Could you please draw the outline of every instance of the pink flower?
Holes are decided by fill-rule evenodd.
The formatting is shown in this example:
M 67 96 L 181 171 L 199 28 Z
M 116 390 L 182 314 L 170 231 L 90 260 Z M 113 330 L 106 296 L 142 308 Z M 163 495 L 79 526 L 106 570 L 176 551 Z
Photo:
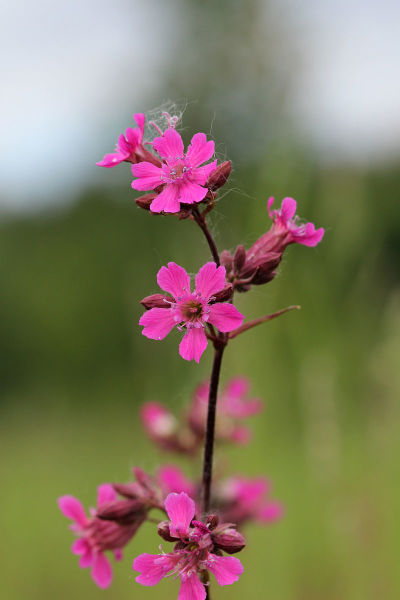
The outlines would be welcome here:
M 233 477 L 224 482 L 219 488 L 218 493 L 218 499 L 222 506 L 221 510 L 225 520 L 232 521 L 241 525 L 245 522 L 250 520 L 254 520 L 260 523 L 264 523 L 276 521 L 282 517 L 284 510 L 282 505 L 278 502 L 270 500 L 268 496 L 270 486 L 268 480 L 263 477 L 255 478 Z
M 199 361 L 207 345 L 207 338 L 204 330 L 207 323 L 214 325 L 220 332 L 228 332 L 234 330 L 242 324 L 244 316 L 231 304 L 217 302 L 213 303 L 213 295 L 225 288 L 225 268 L 216 266 L 213 262 L 206 263 L 199 271 L 195 279 L 195 292 L 190 292 L 190 279 L 185 269 L 171 261 L 167 267 L 162 267 L 158 273 L 157 280 L 160 287 L 171 295 L 172 299 L 165 298 L 165 308 L 152 308 L 140 318 L 139 324 L 144 326 L 142 334 L 151 339 L 162 340 L 176 325 L 181 331 L 185 328 L 186 332 L 179 346 L 179 354 L 186 360 L 192 360 Z
M 121 134 L 119 137 L 115 152 L 114 153 L 106 154 L 102 160 L 96 163 L 99 166 L 111 168 L 119 164 L 124 161 L 135 163 L 143 161 L 148 161 L 156 165 L 160 165 L 159 159 L 143 147 L 143 139 L 145 119 L 145 114 L 138 113 L 133 116 L 137 126 L 135 129 L 129 128 L 126 129 L 125 135 Z
M 161 167 L 146 161 L 132 165 L 132 174 L 137 178 L 132 183 L 133 188 L 140 191 L 154 190 L 160 186 L 165 186 L 152 202 L 149 209 L 155 213 L 175 213 L 180 211 L 180 204 L 193 204 L 202 201 L 205 197 L 208 191 L 205 185 L 209 176 L 216 169 L 217 161 L 201 166 L 206 161 L 210 159 L 214 153 L 214 141 L 207 141 L 205 133 L 198 133 L 194 135 L 186 154 L 181 136 L 173 127 L 169 127 L 161 136 L 154 139 L 153 147 L 163 159 Z
M 223 531 L 224 526 L 218 528 L 218 532 L 214 537 L 210 525 L 194 520 L 195 512 L 195 502 L 184 492 L 178 494 L 172 493 L 166 498 L 165 507 L 170 520 L 169 525 L 169 533 L 162 527 L 158 529 L 171 541 L 179 542 L 172 553 L 159 555 L 143 554 L 137 557 L 133 563 L 133 569 L 141 573 L 135 580 L 141 584 L 147 586 L 153 586 L 166 576 L 175 574 L 181 578 L 181 584 L 178 600 L 206 600 L 206 588 L 199 578 L 204 571 L 212 572 L 220 585 L 229 585 L 235 582 L 243 572 L 243 566 L 237 558 L 230 556 L 221 556 L 221 549 L 216 541 Z M 225 526 L 228 535 L 221 536 L 225 544 L 231 540 L 235 531 L 230 526 Z M 244 539 L 240 548 L 236 542 L 235 552 L 244 547 Z
M 256 398 L 248 398 L 250 383 L 245 377 L 237 377 L 230 380 L 218 399 L 216 429 L 216 438 L 229 440 L 238 444 L 245 444 L 250 440 L 251 434 L 248 428 L 240 424 L 240 420 L 256 414 L 262 411 L 262 402 Z M 198 387 L 194 395 L 188 418 L 191 428 L 199 435 L 204 435 L 206 425 L 209 387 L 209 383 L 205 382 Z
M 284 198 L 282 202 L 280 210 L 271 210 L 274 200 L 272 196 L 268 201 L 268 210 L 270 217 L 273 221 L 273 229 L 275 235 L 285 237 L 285 244 L 296 243 L 311 247 L 316 246 L 322 240 L 324 233 L 324 229 L 320 228 L 316 230 L 314 224 L 309 222 L 305 224 L 298 224 L 298 218 L 296 215 L 297 204 L 295 200 L 291 198 Z
M 71 530 L 78 536 L 72 546 L 72 552 L 80 556 L 79 565 L 82 568 L 90 567 L 93 580 L 100 588 L 107 588 L 112 580 L 112 568 L 108 559 L 105 555 L 106 550 L 112 550 L 117 561 L 122 559 L 122 549 L 129 541 L 137 530 L 137 523 L 132 523 L 128 526 L 122 526 L 116 523 L 102 520 L 96 517 L 96 511 L 92 509 L 92 517 L 87 517 L 81 502 L 74 497 L 68 495 L 58 498 L 59 507 L 64 516 L 72 520 Z M 111 484 L 103 484 L 98 487 L 97 509 L 116 500 L 117 496 Z
M 314 223 L 299 224 L 297 215 L 296 214 L 297 204 L 295 200 L 291 198 L 284 198 L 282 202 L 280 210 L 271 210 L 274 200 L 272 196 L 268 201 L 268 209 L 269 215 L 273 222 L 271 229 L 265 234 L 258 239 L 248 251 L 246 255 L 246 262 L 252 261 L 256 258 L 268 253 L 275 252 L 282 253 L 288 244 L 297 243 L 305 246 L 314 247 L 321 241 L 324 235 L 324 228 L 315 229 Z

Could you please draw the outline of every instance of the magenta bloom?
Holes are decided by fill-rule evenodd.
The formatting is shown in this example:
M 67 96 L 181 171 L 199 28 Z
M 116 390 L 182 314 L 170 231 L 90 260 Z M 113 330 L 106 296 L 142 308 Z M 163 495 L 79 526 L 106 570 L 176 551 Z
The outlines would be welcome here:
M 181 583 L 178 600 L 206 600 L 206 588 L 199 578 L 202 572 L 208 571 L 212 573 L 220 585 L 229 585 L 235 582 L 243 572 L 243 566 L 237 558 L 229 556 L 221 556 L 221 548 L 218 544 L 218 537 L 222 532 L 214 534 L 209 526 L 199 521 L 193 520 L 195 515 L 195 503 L 186 493 L 177 494 L 173 493 L 166 498 L 165 506 L 170 522 L 165 524 L 167 529 L 162 536 L 177 543 L 173 552 L 166 554 L 142 554 L 133 561 L 133 569 L 141 573 L 135 580 L 146 587 L 156 585 L 163 578 L 169 575 L 175 575 L 181 577 Z M 235 530 L 226 525 L 227 537 L 234 539 Z M 241 546 L 233 550 L 236 552 L 244 546 L 244 540 L 241 538 Z M 160 523 L 159 532 L 161 528 L 164 524 Z
M 122 549 L 129 541 L 137 530 L 137 524 L 133 523 L 128 526 L 123 526 L 113 522 L 102 520 L 96 517 L 96 511 L 92 509 L 92 517 L 87 517 L 80 501 L 72 496 L 68 495 L 58 498 L 59 507 L 64 516 L 72 520 L 73 524 L 70 528 L 78 537 L 72 545 L 72 552 L 80 556 L 79 565 L 82 568 L 90 567 L 93 580 L 100 588 L 107 588 L 112 580 L 112 568 L 108 559 L 105 555 L 106 550 L 112 550 L 117 561 L 122 559 Z M 98 487 L 97 508 L 105 505 L 116 500 L 118 496 L 110 484 L 103 484 Z
M 133 188 L 140 191 L 154 190 L 160 186 L 165 186 L 152 202 L 149 209 L 155 213 L 165 212 L 170 213 L 180 212 L 180 204 L 192 204 L 197 203 L 204 199 L 208 191 L 205 185 L 209 176 L 216 169 L 217 161 L 201 166 L 204 162 L 209 160 L 214 153 L 214 141 L 207 141 L 205 133 L 198 133 L 194 135 L 186 154 L 181 136 L 174 128 L 170 127 L 161 136 L 154 139 L 153 147 L 163 159 L 161 167 L 145 161 L 138 164 L 132 165 L 132 174 L 137 178 L 132 183 Z
M 191 293 L 189 276 L 185 270 L 174 262 L 170 262 L 167 267 L 162 267 L 157 275 L 158 285 L 173 297 L 165 300 L 165 308 L 153 308 L 141 316 L 139 323 L 144 327 L 142 332 L 147 338 L 158 340 L 164 339 L 175 326 L 186 332 L 179 346 L 179 354 L 186 360 L 192 360 L 199 361 L 207 345 L 207 338 L 204 330 L 207 323 L 214 325 L 220 332 L 228 332 L 234 330 L 242 324 L 244 317 L 232 304 L 218 302 L 214 302 L 213 295 L 225 288 L 225 268 L 216 266 L 215 262 L 208 262 L 201 268 L 195 278 L 195 291 Z
M 141 113 L 134 114 L 134 119 L 138 127 L 126 129 L 125 135 L 121 134 L 120 136 L 114 153 L 106 154 L 102 160 L 96 163 L 99 166 L 111 168 L 119 164 L 124 161 L 132 162 L 136 162 L 136 152 L 142 144 L 144 131 L 145 115 Z
M 263 477 L 254 478 L 236 477 L 232 477 L 224 482 L 220 487 L 218 491 L 218 499 L 223 507 L 222 511 L 225 520 L 234 522 L 241 525 L 245 522 L 251 520 L 262 523 L 274 522 L 282 517 L 284 510 L 282 505 L 278 502 L 269 499 L 269 493 L 270 485 L 267 479 Z
M 298 217 L 296 216 L 297 204 L 293 198 L 284 198 L 282 202 L 280 210 L 271 210 L 274 200 L 272 196 L 268 201 L 268 210 L 270 217 L 273 221 L 273 230 L 274 234 L 285 238 L 286 245 L 292 243 L 298 243 L 306 246 L 313 247 L 317 245 L 322 240 L 324 233 L 324 228 L 315 229 L 314 224 L 309 222 L 305 224 L 298 224 Z
M 250 430 L 245 426 L 241 424 L 241 420 L 250 416 L 260 413 L 263 407 L 261 400 L 248 397 L 250 386 L 249 380 L 244 377 L 236 377 L 230 380 L 218 399 L 217 412 L 216 430 L 215 434 L 217 439 L 224 439 L 239 444 L 245 444 L 250 440 L 251 436 Z M 199 435 L 204 435 L 206 426 L 209 388 L 209 383 L 205 382 L 196 389 L 190 409 L 188 418 L 191 428 Z

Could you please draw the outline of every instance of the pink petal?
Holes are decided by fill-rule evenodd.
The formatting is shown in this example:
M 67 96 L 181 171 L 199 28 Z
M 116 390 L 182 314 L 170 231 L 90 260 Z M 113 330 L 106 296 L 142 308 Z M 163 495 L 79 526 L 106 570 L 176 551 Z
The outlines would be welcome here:
M 270 522 L 274 522 L 278 520 L 283 516 L 284 512 L 284 508 L 282 504 L 278 502 L 271 501 L 263 505 L 261 509 L 258 512 L 257 516 L 259 521 L 263 523 Z
M 188 181 L 186 181 L 179 186 L 179 202 L 186 204 L 190 204 L 197 203 L 204 199 L 207 193 L 207 189 L 201 186 L 196 183 L 192 183 Z
M 192 167 L 196 167 L 200 165 L 211 158 L 215 150 L 213 141 L 207 141 L 207 136 L 203 133 L 196 133 L 192 138 L 191 142 L 187 151 L 186 156 L 189 161 Z
M 158 474 L 158 478 L 159 484 L 165 495 L 173 492 L 177 493 L 184 492 L 190 496 L 194 496 L 196 492 L 196 487 L 185 475 L 178 467 L 166 465 L 160 468 Z
M 179 493 L 181 494 L 173 493 L 169 494 L 166 499 L 164 505 L 171 523 L 170 528 L 171 535 L 178 537 L 187 533 L 191 522 L 195 514 L 195 502 L 184 492 Z
M 232 584 L 238 580 L 240 575 L 243 573 L 244 569 L 239 559 L 232 557 L 220 557 L 210 553 L 207 565 L 208 570 L 214 574 L 219 585 L 228 585 Z
M 255 479 L 247 478 L 234 478 L 238 500 L 242 503 L 249 506 L 254 504 L 268 492 L 270 485 L 268 480 L 264 477 L 254 478 Z
M 213 162 L 198 168 L 192 170 L 190 177 L 190 180 L 194 183 L 196 183 L 204 186 L 212 172 L 216 169 L 217 165 L 217 160 L 213 161 Z
M 121 561 L 123 558 L 123 553 L 121 549 L 117 549 L 113 551 L 115 560 L 117 561 Z
M 195 278 L 195 289 L 203 298 L 208 299 L 214 294 L 225 287 L 225 276 L 226 274 L 225 267 L 221 266 L 217 268 L 216 264 L 213 262 L 209 262 L 201 267 Z
M 79 561 L 79 567 L 82 568 L 87 568 L 93 566 L 94 556 L 92 549 L 88 544 L 87 550 L 81 557 Z
M 184 580 L 182 580 L 178 597 L 178 600 L 205 600 L 206 596 L 206 592 L 205 587 L 200 581 L 196 573 Z
M 281 205 L 281 216 L 283 220 L 287 222 L 291 220 L 294 216 L 296 212 L 297 206 L 297 202 L 292 198 L 284 198 Z
M 240 327 L 244 319 L 244 315 L 239 312 L 235 306 L 229 303 L 217 303 L 209 306 L 210 311 L 209 316 L 209 322 L 215 326 L 220 332 L 228 332 Z
M 235 377 L 228 382 L 226 389 L 226 395 L 233 398 L 240 398 L 244 396 L 249 392 L 250 386 L 250 382 L 247 378 L 243 377 Z
M 141 411 L 141 419 L 146 430 L 150 435 L 163 438 L 163 437 L 172 435 L 175 431 L 178 424 L 173 414 L 162 405 L 155 402 L 148 402 L 143 405 Z
M 152 586 L 157 584 L 174 566 L 174 564 L 171 560 L 168 555 L 153 555 L 145 553 L 135 558 L 133 565 L 133 569 L 139 572 L 141 574 L 136 579 L 137 582 L 145 586 Z
M 176 324 L 172 311 L 169 309 L 153 308 L 143 314 L 139 321 L 139 325 L 144 326 L 142 333 L 145 336 L 151 339 L 159 340 L 164 339 Z
M 139 191 L 144 191 L 151 190 L 163 184 L 162 176 L 163 174 L 162 169 L 147 161 L 143 161 L 132 165 L 131 169 L 134 176 L 140 178 L 133 181 L 131 187 Z
M 182 139 L 179 133 L 173 128 L 169 128 L 164 132 L 163 136 L 155 138 L 153 142 L 153 148 L 159 153 L 162 158 L 171 160 L 175 160 L 183 157 L 184 151 L 184 147 Z
M 295 240 L 296 242 L 309 247 L 315 247 L 322 239 L 324 235 L 324 228 L 320 228 L 316 230 L 314 225 L 311 223 L 307 223 L 303 236 L 296 236 L 294 233 Z
M 87 541 L 83 538 L 77 538 L 72 545 L 71 550 L 73 554 L 77 555 L 81 555 L 85 554 L 88 550 L 88 545 Z
M 85 513 L 84 509 L 80 501 L 74 497 L 70 495 L 66 495 L 58 498 L 58 504 L 60 509 L 64 516 L 74 521 L 83 528 L 85 526 L 88 520 Z
M 101 588 L 107 588 L 111 584 L 112 578 L 112 568 L 110 563 L 108 559 L 100 552 L 95 558 L 93 566 L 91 571 L 91 575 L 95 583 Z
M 231 435 L 231 440 L 236 443 L 240 445 L 245 445 L 249 443 L 251 439 L 251 432 L 248 427 L 242 426 L 236 426 L 233 431 Z
M 189 361 L 194 359 L 198 364 L 203 353 L 207 346 L 207 338 L 204 332 L 203 328 L 192 328 L 188 329 L 181 341 L 179 347 L 179 353 L 182 358 Z
M 126 129 L 125 136 L 127 141 L 129 145 L 130 154 L 132 154 L 136 149 L 141 142 L 142 138 L 142 135 L 139 129 L 135 128 L 136 129 L 128 128 Z
M 157 275 L 157 282 L 160 288 L 169 293 L 176 299 L 185 293 L 190 292 L 190 278 L 185 269 L 173 262 L 169 262 L 166 268 L 164 265 L 159 271 Z
M 96 163 L 97 166 L 99 166 L 107 168 L 111 168 L 119 164 L 125 160 L 129 155 L 129 153 L 126 153 L 117 152 L 113 153 L 110 153 L 105 155 L 102 160 Z
M 162 212 L 169 213 L 176 213 L 180 211 L 179 192 L 179 186 L 175 184 L 169 184 L 155 197 L 150 206 L 150 211 L 154 213 L 158 213 Z
M 100 485 L 97 489 L 97 506 L 98 508 L 103 504 L 107 502 L 117 500 L 117 495 L 114 489 L 111 484 L 106 483 Z
M 274 197 L 270 197 L 268 200 L 267 205 L 268 212 L 271 219 L 274 220 L 274 218 L 276 211 L 274 210 L 273 212 L 272 207 L 272 206 L 274 202 Z
M 143 113 L 135 113 L 133 116 L 134 119 L 143 137 L 144 128 L 145 124 L 145 114 Z

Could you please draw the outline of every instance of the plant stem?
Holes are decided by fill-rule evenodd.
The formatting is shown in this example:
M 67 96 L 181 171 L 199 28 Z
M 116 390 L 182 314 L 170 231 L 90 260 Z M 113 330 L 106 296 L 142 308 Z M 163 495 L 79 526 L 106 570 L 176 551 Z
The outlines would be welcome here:
M 213 257 L 214 261 L 218 268 L 220 265 L 220 260 L 218 251 L 216 245 L 212 236 L 208 228 L 205 216 L 201 214 L 197 207 L 194 207 L 192 211 L 193 218 L 199 226 L 203 232 L 205 236 Z
M 218 388 L 221 366 L 222 358 L 226 343 L 225 338 L 215 345 L 214 357 L 210 383 L 208 405 L 208 409 L 205 444 L 204 451 L 203 469 L 202 484 L 202 506 L 204 514 L 210 510 L 210 503 L 212 476 L 215 426 Z
M 240 334 L 256 326 L 274 319 L 284 314 L 289 311 L 293 310 L 297 310 L 301 308 L 299 305 L 293 305 L 286 308 L 280 310 L 276 312 L 259 318 L 248 322 L 244 324 L 238 328 L 232 331 L 228 335 L 229 339 L 232 339 L 236 337 Z

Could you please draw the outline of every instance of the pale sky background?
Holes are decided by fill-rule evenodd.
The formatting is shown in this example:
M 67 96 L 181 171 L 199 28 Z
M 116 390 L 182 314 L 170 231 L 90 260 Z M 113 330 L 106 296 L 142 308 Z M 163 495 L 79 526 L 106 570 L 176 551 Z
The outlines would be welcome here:
M 131 106 L 130 114 L 154 107 L 143 104 L 158 91 L 158 83 L 176 50 L 180 37 L 180 7 L 183 0 L 107 0 L 70 0 L 63 4 L 51 0 L 0 0 L 0 126 L 0 207 L 7 210 L 25 210 L 61 201 L 95 179 L 97 173 L 94 162 L 112 149 L 119 133 L 127 127 L 127 106 Z M 327 162 L 378 163 L 397 160 L 400 155 L 400 84 L 399 69 L 400 47 L 400 3 L 392 0 L 282 0 L 276 5 L 280 18 L 290 22 L 295 45 L 302 50 L 302 75 L 296 79 L 286 108 L 294 130 L 300 132 L 305 142 Z

